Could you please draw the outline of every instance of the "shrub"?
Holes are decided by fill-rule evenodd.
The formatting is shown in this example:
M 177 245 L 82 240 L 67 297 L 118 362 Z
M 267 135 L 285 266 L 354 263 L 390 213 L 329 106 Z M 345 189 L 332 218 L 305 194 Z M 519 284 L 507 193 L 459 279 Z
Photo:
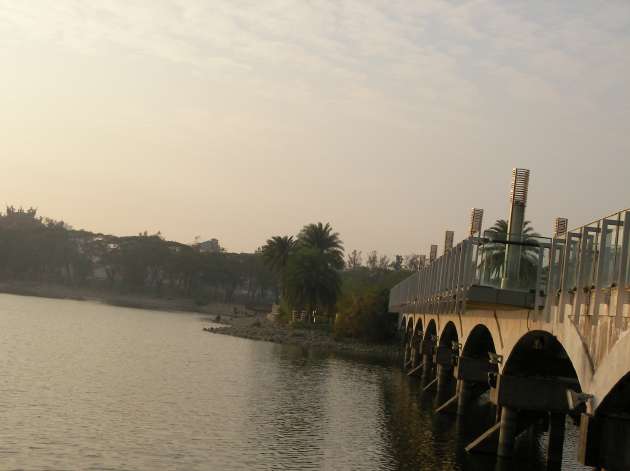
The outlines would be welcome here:
M 394 327 L 395 323 L 393 317 L 388 312 L 388 301 L 389 291 L 385 289 L 367 289 L 360 292 L 346 294 L 338 304 L 338 313 L 335 320 L 334 331 L 335 337 L 353 337 L 371 341 L 382 342 L 388 341 L 394 338 L 395 331 Z

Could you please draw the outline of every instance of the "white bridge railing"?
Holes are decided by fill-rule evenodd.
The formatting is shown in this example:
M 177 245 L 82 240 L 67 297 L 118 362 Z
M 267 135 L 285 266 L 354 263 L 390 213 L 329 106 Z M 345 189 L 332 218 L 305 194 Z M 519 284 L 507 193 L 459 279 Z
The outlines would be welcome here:
M 567 318 L 579 326 L 588 321 L 591 325 L 597 325 L 601 316 L 614 317 L 614 325 L 618 328 L 623 326 L 625 318 L 630 317 L 630 208 L 616 213 L 555 237 L 552 241 L 548 282 L 548 300 L 546 307 L 548 316 L 561 323 Z
M 621 331 L 630 329 L 630 208 L 613 214 L 573 230 L 557 235 L 552 240 L 539 238 L 516 242 L 486 231 L 483 237 L 470 237 L 397 285 L 390 291 L 390 312 L 411 312 L 442 313 L 463 311 L 471 288 L 478 286 L 502 290 L 505 285 L 505 253 L 509 244 L 511 253 L 518 251 L 519 279 L 509 283 L 510 290 L 534 293 L 536 297 L 535 308 L 544 309 L 546 322 L 563 323 L 567 319 L 574 323 L 597 360 L 617 339 Z M 603 317 L 606 325 L 595 330 Z
M 505 234 L 501 236 L 487 231 L 484 237 L 471 237 L 463 241 L 430 264 L 424 267 L 394 287 L 390 293 L 390 312 L 463 312 L 469 289 L 474 286 L 480 286 L 500 289 L 505 276 L 505 255 L 508 245 L 518 258 L 517 277 L 510 285 L 511 290 L 535 293 L 539 299 L 544 299 L 547 285 L 546 270 L 548 266 L 550 240 L 545 238 L 530 238 L 521 242 L 509 241 Z

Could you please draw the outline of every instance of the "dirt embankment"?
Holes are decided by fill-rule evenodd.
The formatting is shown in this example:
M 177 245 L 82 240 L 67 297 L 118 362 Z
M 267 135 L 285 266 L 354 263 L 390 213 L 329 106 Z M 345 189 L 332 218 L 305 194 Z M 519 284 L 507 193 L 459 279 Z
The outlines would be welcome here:
M 244 318 L 223 319 L 228 325 L 217 327 L 208 327 L 204 328 L 207 332 L 281 344 L 294 345 L 319 351 L 339 353 L 344 355 L 389 361 L 394 361 L 398 359 L 398 345 L 369 343 L 353 339 L 336 339 L 329 333 L 323 330 L 292 327 L 279 324 L 260 317 L 248 317 Z

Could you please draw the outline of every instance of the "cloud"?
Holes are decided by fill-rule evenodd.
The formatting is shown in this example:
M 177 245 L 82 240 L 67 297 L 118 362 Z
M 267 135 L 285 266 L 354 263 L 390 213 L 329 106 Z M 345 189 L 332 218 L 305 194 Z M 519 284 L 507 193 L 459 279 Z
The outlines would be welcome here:
M 28 44 L 43 53 L 58 51 L 109 59 L 108 66 L 124 68 L 138 57 L 145 60 L 119 85 L 132 91 L 113 105 L 112 114 L 139 99 L 129 121 L 165 119 L 133 93 L 138 87 L 128 86 L 136 71 L 146 81 L 146 63 L 165 65 L 165 82 L 183 70 L 202 78 L 200 90 L 186 94 L 187 79 L 179 78 L 181 100 L 156 91 L 154 99 L 166 109 L 169 127 L 179 125 L 209 139 L 189 144 L 196 149 L 212 144 L 215 152 L 241 158 L 237 174 L 257 157 L 265 165 L 293 145 L 282 158 L 288 162 L 296 154 L 334 161 L 334 167 L 355 172 L 356 159 L 372 159 L 377 172 L 360 176 L 374 186 L 383 178 L 396 179 L 396 195 L 407 213 L 431 212 L 450 214 L 450 201 L 434 201 L 439 184 L 421 179 L 425 172 L 450 178 L 453 186 L 464 186 L 520 159 L 547 167 L 556 155 L 562 155 L 562 172 L 573 158 L 588 160 L 587 152 L 599 155 L 588 164 L 617 165 L 620 150 L 630 149 L 627 132 L 630 70 L 630 6 L 626 1 L 593 2 L 589 0 L 507 2 L 499 0 L 331 0 L 133 0 L 40 0 L 36 2 L 0 0 L 0 53 Z M 374 193 L 373 205 L 380 205 L 381 194 Z
M 531 76 L 560 93 L 567 80 L 584 71 L 621 63 L 626 71 L 629 41 L 630 8 L 622 3 L 574 8 L 571 3 L 518 4 L 481 0 L 454 2 L 428 0 L 421 2 L 366 0 L 307 2 L 299 0 L 241 1 L 180 1 L 172 0 L 83 2 L 79 0 L 50 0 L 33 3 L 0 1 L 3 39 L 50 42 L 87 53 L 112 46 L 230 76 L 257 74 L 262 78 L 299 82 L 306 85 L 336 87 L 341 96 L 355 85 L 396 101 L 407 92 L 413 97 L 431 102 L 436 95 L 453 106 L 465 106 L 497 71 L 511 69 L 518 73 Z M 611 86 L 601 79 L 593 87 Z M 282 70 L 286 77 L 277 77 Z

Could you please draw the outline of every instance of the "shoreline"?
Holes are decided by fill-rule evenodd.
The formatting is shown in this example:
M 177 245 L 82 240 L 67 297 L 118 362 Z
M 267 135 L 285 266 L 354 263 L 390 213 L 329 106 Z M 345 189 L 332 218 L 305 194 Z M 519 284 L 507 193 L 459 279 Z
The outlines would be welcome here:
M 0 282 L 0 293 L 22 296 L 27 296 L 51 299 L 61 299 L 94 302 L 118 307 L 171 312 L 182 312 L 213 315 L 228 318 L 245 316 L 247 317 L 256 315 L 240 304 L 212 302 L 206 305 L 197 305 L 191 298 L 166 297 L 162 298 L 139 294 L 124 294 L 112 292 L 105 292 L 101 290 L 90 288 L 80 288 L 54 284 L 15 282 Z
M 334 353 L 359 359 L 367 359 L 384 361 L 391 363 L 398 360 L 399 353 L 398 344 L 385 344 L 371 343 L 349 338 L 335 339 L 330 333 L 315 329 L 309 329 L 285 326 L 265 319 L 253 317 L 247 318 L 225 319 L 226 324 L 216 327 L 204 327 L 203 330 L 210 333 L 286 345 L 296 346 L 320 352 Z

